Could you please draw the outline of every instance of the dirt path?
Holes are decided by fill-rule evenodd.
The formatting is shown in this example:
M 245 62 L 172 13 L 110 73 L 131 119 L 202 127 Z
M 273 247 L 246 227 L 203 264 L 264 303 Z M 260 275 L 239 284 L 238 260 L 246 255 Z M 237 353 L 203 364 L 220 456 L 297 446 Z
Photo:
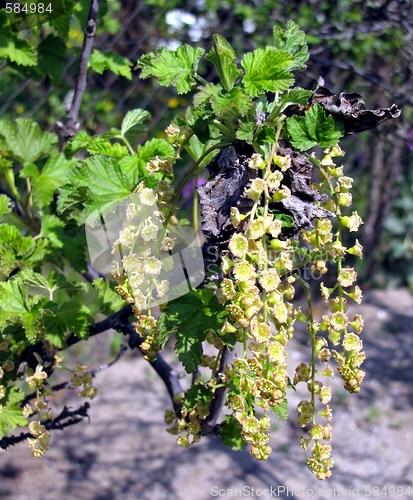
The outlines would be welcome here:
M 74 426 L 52 435 L 52 447 L 44 459 L 33 459 L 24 443 L 0 453 L 0 498 L 11 500 L 129 500 L 136 499 L 149 500 L 174 499 L 178 500 L 244 497 L 298 499 L 342 497 L 347 498 L 364 498 L 369 496 L 405 499 L 413 497 L 413 314 L 413 298 L 407 290 L 371 291 L 357 311 L 364 315 L 366 325 L 363 338 L 368 359 L 364 364 L 366 376 L 360 395 L 348 395 L 340 386 L 340 379 L 334 379 L 333 414 L 333 446 L 335 461 L 332 479 L 320 483 L 306 469 L 303 453 L 297 441 L 301 431 L 294 422 L 295 414 L 294 407 L 304 393 L 290 395 L 291 412 L 289 422 L 277 422 L 272 432 L 271 445 L 274 451 L 268 462 L 257 462 L 246 452 L 234 452 L 213 439 L 206 439 L 188 451 L 176 446 L 175 437 L 167 434 L 163 420 L 164 411 L 170 405 L 166 392 L 143 359 L 137 356 L 125 358 L 95 378 L 100 395 L 91 403 L 91 422 Z M 308 359 L 308 349 L 304 333 L 299 331 L 290 349 L 291 365 Z M 79 406 L 77 398 L 71 405 Z

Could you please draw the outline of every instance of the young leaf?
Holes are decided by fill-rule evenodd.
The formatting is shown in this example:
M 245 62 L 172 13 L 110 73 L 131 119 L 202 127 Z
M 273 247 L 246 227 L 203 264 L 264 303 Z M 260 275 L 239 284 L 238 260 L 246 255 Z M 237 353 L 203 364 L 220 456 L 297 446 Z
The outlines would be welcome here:
M 175 350 L 188 373 L 191 373 L 196 370 L 200 363 L 202 354 L 202 343 L 205 339 L 208 331 L 212 330 L 216 331 L 219 330 L 223 322 L 226 311 L 219 303 L 215 296 L 209 299 L 208 303 L 203 303 L 206 299 L 204 296 L 200 297 L 193 293 L 189 293 L 170 302 L 167 307 L 161 314 L 159 320 L 160 327 L 161 343 L 165 344 L 166 340 L 175 332 L 176 344 Z
M 222 426 L 220 435 L 222 440 L 223 444 L 232 448 L 233 450 L 240 451 L 245 448 L 247 444 L 242 437 L 242 429 L 239 423 L 235 419 L 235 418 L 229 415 L 225 415 L 225 424 Z
M 124 136 L 129 130 L 133 129 L 137 131 L 142 132 L 146 131 L 147 127 L 143 123 L 148 120 L 151 116 L 149 112 L 141 109 L 135 109 L 129 111 L 125 116 L 122 122 L 121 129 L 121 135 Z
M 242 60 L 241 63 L 245 71 L 245 75 L 242 81 L 246 91 L 251 97 L 256 97 L 267 91 L 275 92 L 280 91 L 285 91 L 293 84 L 294 80 L 291 71 L 294 67 L 294 56 L 286 51 L 280 50 L 273 47 L 267 47 L 264 49 L 257 49 L 251 53 L 247 53 Z
M 104 314 L 108 316 L 113 314 L 122 309 L 125 305 L 124 301 L 111 287 L 111 283 L 101 278 L 98 278 L 93 281 L 91 285 L 94 290 L 96 291 L 98 300 L 98 313 Z
M 117 143 L 113 144 L 99 136 L 92 139 L 89 143 L 87 147 L 87 151 L 92 155 L 102 155 L 116 159 L 120 159 L 128 155 L 129 152 L 127 147 L 121 144 Z
M 38 54 L 38 70 L 42 76 L 47 75 L 49 76 L 53 85 L 58 85 L 62 79 L 65 59 L 67 50 L 67 48 L 61 37 L 50 34 L 37 46 Z
M 25 393 L 15 386 L 7 388 L 5 396 L 1 400 L 1 404 L 2 406 L 0 414 L 0 440 L 4 437 L 5 433 L 13 429 L 18 426 L 26 426 L 28 422 L 26 418 L 23 416 L 22 409 L 19 404 L 25 397 Z
M 194 48 L 187 45 L 183 45 L 174 50 L 167 49 L 166 47 L 160 47 L 156 54 L 147 54 L 141 57 L 138 62 L 136 68 L 142 68 L 141 78 L 144 79 L 152 77 L 157 77 L 160 85 L 165 86 L 173 86 L 177 88 L 178 94 L 184 94 L 189 92 L 196 83 L 195 77 L 199 61 L 204 53 L 204 50 L 200 48 Z
M 308 60 L 309 56 L 305 35 L 305 33 L 299 29 L 298 25 L 292 21 L 289 21 L 286 30 L 279 27 L 275 26 L 273 30 L 274 36 L 274 46 L 279 49 L 287 51 L 294 56 L 295 62 L 294 68 L 299 69 L 305 69 L 307 60 Z
M 169 144 L 166 140 L 158 138 L 154 138 L 142 144 L 138 149 L 138 157 L 146 163 L 157 156 L 159 156 L 165 159 L 169 158 L 173 158 L 175 151 L 172 145 Z
M 309 98 L 313 95 L 314 92 L 297 87 L 289 90 L 288 92 L 282 95 L 280 101 L 279 105 L 280 109 L 280 112 L 282 112 L 287 108 L 292 105 L 298 105 L 307 106 Z
M 22 325 L 29 340 L 34 340 L 40 332 L 39 327 L 40 312 L 36 306 L 36 300 L 33 299 L 33 296 L 29 302 L 27 290 L 23 289 L 20 283 L 16 280 L 10 280 L 6 282 L 0 282 L 0 326 L 3 325 L 18 323 Z
M 57 193 L 58 188 L 67 182 L 69 173 L 75 162 L 67 160 L 63 154 L 59 154 L 49 158 L 47 162 L 40 173 L 36 166 L 32 164 L 25 166 L 20 172 L 20 176 L 31 178 L 32 182 L 32 194 L 35 202 L 40 209 L 48 205 L 52 202 L 54 194 Z
M 62 348 L 65 346 L 64 339 L 64 334 L 71 332 L 83 340 L 87 339 L 89 335 L 89 326 L 93 324 L 93 318 L 91 317 L 89 308 L 83 303 L 75 298 L 63 304 L 54 312 L 49 308 L 47 313 L 43 318 L 43 323 L 46 330 L 46 338 L 50 341 L 57 347 Z
M 315 104 L 306 112 L 304 116 L 293 116 L 287 119 L 286 125 L 289 136 L 289 141 L 297 150 L 305 151 L 313 147 L 318 144 L 324 148 L 330 146 L 335 145 L 342 136 L 344 132 L 343 125 L 334 119 L 331 115 L 327 116 L 324 109 L 321 105 Z
M 5 59 L 7 58 L 18 65 L 27 66 L 36 66 L 37 62 L 36 53 L 30 45 L 27 40 L 20 38 L 19 39 L 17 34 L 12 32 L 4 6 L 0 11 L 0 59 Z
M 0 194 L 0 220 L 7 214 L 11 212 L 11 199 L 7 196 L 3 194 Z
M 236 57 L 235 51 L 226 39 L 220 35 L 217 34 L 213 36 L 215 41 L 216 47 L 211 48 L 210 52 L 206 55 L 205 59 L 213 63 L 219 75 L 222 86 L 227 91 L 232 90 L 238 77 L 241 75 L 242 71 L 238 69 L 234 61 Z
M 43 157 L 51 155 L 56 149 L 57 137 L 54 133 L 42 132 L 38 124 L 28 119 L 19 118 L 14 121 L 0 120 L 0 136 L 4 137 L 6 149 L 11 155 L 23 164 L 30 164 Z
M 275 413 L 282 419 L 287 422 L 288 416 L 288 404 L 287 399 L 284 399 L 283 402 L 278 404 L 274 406 L 271 406 L 270 409 Z
M 119 55 L 113 52 L 102 53 L 100 50 L 95 49 L 90 57 L 89 64 L 92 69 L 99 74 L 103 74 L 104 70 L 108 70 L 114 73 L 114 74 L 122 76 L 130 80 L 132 79 L 132 75 L 131 70 L 132 62 L 126 58 Z

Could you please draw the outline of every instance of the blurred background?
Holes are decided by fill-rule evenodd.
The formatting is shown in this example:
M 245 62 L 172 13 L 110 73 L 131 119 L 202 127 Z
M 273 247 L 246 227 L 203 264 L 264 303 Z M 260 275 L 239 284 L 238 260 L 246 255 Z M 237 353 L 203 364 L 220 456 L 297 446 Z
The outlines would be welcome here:
M 191 103 L 191 94 L 181 96 L 148 80 L 141 80 L 134 68 L 138 58 L 162 45 L 173 48 L 186 43 L 210 50 L 215 33 L 221 34 L 233 45 L 238 56 L 272 42 L 272 27 L 293 19 L 306 34 L 310 53 L 307 70 L 296 74 L 296 85 L 312 89 L 321 75 L 332 92 L 359 92 L 364 98 L 368 110 L 397 104 L 403 115 L 371 131 L 343 138 L 345 175 L 356 178 L 352 204 L 365 221 L 357 236 L 364 249 L 363 263 L 355 262 L 362 287 L 368 292 L 360 313 L 365 316 L 366 382 L 360 396 L 348 396 L 336 381 L 336 452 L 339 460 L 331 483 L 349 497 L 349 487 L 380 484 L 403 485 L 404 491 L 398 498 L 410 498 L 405 489 L 413 482 L 411 461 L 413 404 L 413 342 L 410 329 L 413 318 L 413 88 L 413 2 L 409 0 L 286 0 L 193 0 L 102 0 L 94 48 L 97 52 L 91 66 L 79 116 L 81 129 L 93 135 L 118 127 L 127 111 L 141 107 L 152 114 L 147 137 L 164 136 L 164 128 Z M 232 453 L 210 440 L 188 451 L 177 448 L 174 437 L 167 434 L 162 419 L 169 402 L 164 389 L 137 352 L 134 359 L 126 359 L 98 376 L 97 385 L 101 395 L 92 404 L 92 425 L 75 426 L 54 437 L 52 448 L 44 461 L 34 461 L 24 443 L 0 455 L 0 496 L 11 499 L 112 499 L 211 498 L 211 486 L 226 487 L 290 485 L 297 492 L 280 498 L 311 498 L 306 493 L 296 494 L 300 488 L 318 486 L 306 470 L 297 440 L 300 433 L 293 412 L 272 444 L 276 452 L 267 464 L 257 464 L 247 453 Z M 49 63 L 35 67 L 19 65 L 6 59 L 0 62 L 0 119 L 30 118 L 38 122 L 43 130 L 56 131 L 56 121 L 65 121 L 66 110 L 72 99 L 90 0 L 80 0 L 73 16 L 63 16 L 50 28 L 21 34 Z M 121 339 L 111 334 L 76 348 L 75 357 L 90 364 L 92 350 L 94 363 L 105 362 Z M 291 349 L 293 365 L 308 358 L 305 332 L 298 331 Z M 199 69 L 206 81 L 216 77 L 208 64 Z M 54 72 L 43 70 L 53 61 Z M 299 400 L 299 394 L 291 399 L 292 408 Z M 172 352 L 165 354 L 175 364 Z

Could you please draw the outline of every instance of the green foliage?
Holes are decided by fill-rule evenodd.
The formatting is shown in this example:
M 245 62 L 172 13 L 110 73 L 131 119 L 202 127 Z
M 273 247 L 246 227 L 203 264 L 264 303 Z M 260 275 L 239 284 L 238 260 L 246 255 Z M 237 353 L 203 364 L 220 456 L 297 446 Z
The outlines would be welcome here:
M 160 336 L 161 344 L 165 344 L 169 337 L 174 333 L 176 340 L 175 350 L 186 371 L 190 373 L 194 372 L 200 364 L 203 351 L 202 344 L 206 337 L 208 331 L 218 331 L 221 327 L 227 312 L 218 302 L 212 291 L 205 289 L 206 290 L 193 291 L 176 299 L 168 304 L 167 308 L 161 315 L 159 320 L 160 326 Z
M 239 451 L 243 450 L 247 444 L 242 437 L 242 428 L 236 419 L 231 416 L 227 415 L 225 418 L 225 424 L 221 431 L 221 435 L 222 441 L 224 445 L 229 446 L 234 450 Z
M 290 141 L 293 146 L 299 150 L 305 151 L 313 147 L 318 144 L 323 148 L 335 145 L 345 132 L 342 123 L 336 121 L 332 115 L 327 116 L 324 108 L 317 104 L 312 106 L 309 110 L 305 112 L 304 116 L 293 116 L 287 120 L 287 129 Z
M 132 76 L 131 70 L 132 64 L 129 60 L 113 52 L 102 53 L 100 50 L 95 49 L 91 55 L 89 63 L 92 69 L 99 74 L 103 74 L 104 70 L 108 70 L 117 75 L 123 76 L 129 80 L 131 80 Z
M 189 92 L 196 83 L 195 77 L 199 61 L 204 53 L 204 49 L 196 48 L 185 45 L 180 47 L 175 51 L 162 47 L 159 48 L 156 55 L 152 54 L 147 54 L 141 57 L 137 64 L 137 68 L 142 68 L 141 78 L 157 77 L 160 85 L 165 86 L 173 86 L 177 88 L 178 94 L 184 94 Z
M 24 426 L 28 424 L 27 418 L 23 417 L 22 409 L 18 404 L 24 399 L 25 395 L 24 392 L 15 387 L 11 387 L 7 389 L 5 396 L 1 399 L 2 405 L 2 410 L 0 413 L 0 440 L 5 434 L 5 433 L 19 426 Z

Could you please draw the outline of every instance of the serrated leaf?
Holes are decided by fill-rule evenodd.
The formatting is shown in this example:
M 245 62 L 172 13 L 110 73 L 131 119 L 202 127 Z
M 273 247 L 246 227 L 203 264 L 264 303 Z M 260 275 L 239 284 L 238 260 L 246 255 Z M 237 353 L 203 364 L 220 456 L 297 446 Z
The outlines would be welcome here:
M 16 322 L 22 325 L 29 340 L 35 339 L 39 333 L 39 325 L 38 325 L 40 314 L 36 306 L 36 301 L 31 300 L 32 304 L 29 305 L 28 294 L 27 290 L 23 289 L 18 280 L 10 280 L 6 282 L 0 282 L 0 325 L 11 324 Z
M 113 314 L 122 309 L 125 305 L 124 301 L 111 287 L 111 283 L 101 278 L 98 278 L 93 281 L 91 285 L 94 290 L 96 291 L 98 300 L 99 308 L 99 313 L 109 316 Z
M 277 92 L 281 92 L 286 90 L 295 82 L 291 71 L 294 66 L 294 56 L 286 51 L 280 50 L 273 47 L 267 47 L 264 49 L 257 49 L 251 53 L 246 53 L 241 63 L 245 71 L 245 75 L 242 80 L 246 91 L 251 97 L 256 97 L 262 94 L 266 91 Z
M 69 140 L 64 149 L 64 154 L 67 159 L 71 159 L 77 152 L 86 148 L 89 143 L 92 139 L 92 137 L 84 131 L 81 131 L 74 137 Z
M 274 406 L 271 406 L 270 409 L 279 417 L 285 421 L 287 421 L 288 417 L 288 403 L 287 399 L 284 399 L 282 403 L 279 403 Z
M 242 428 L 238 422 L 235 418 L 229 415 L 225 415 L 225 423 L 221 429 L 220 436 L 224 445 L 232 448 L 233 450 L 240 451 L 245 448 L 247 444 L 242 437 Z
M 103 53 L 95 48 L 89 60 L 89 65 L 93 70 L 99 74 L 103 74 L 104 70 L 108 70 L 114 73 L 114 74 L 122 76 L 129 80 L 133 79 L 132 78 L 131 68 L 133 63 L 126 58 L 119 55 L 113 52 Z
M 59 187 L 66 183 L 71 169 L 75 162 L 73 161 L 67 160 L 63 154 L 59 154 L 49 158 L 47 162 L 40 173 L 36 166 L 32 164 L 25 167 L 21 170 L 20 175 L 23 177 L 29 177 L 32 181 L 32 194 L 35 202 L 39 208 L 43 208 L 51 203 L 55 194 L 57 193 Z
M 7 196 L 3 194 L 0 194 L 0 220 L 7 214 L 11 212 L 11 199 Z
M 216 96 L 211 102 L 213 111 L 217 116 L 221 116 L 228 112 L 244 117 L 248 112 L 252 105 L 252 100 L 250 96 L 245 94 L 240 87 L 235 87 L 228 93 Z
M 56 36 L 50 33 L 39 45 L 37 48 L 38 52 L 38 69 L 42 75 L 48 75 L 55 86 L 59 84 L 62 78 L 63 74 L 65 58 L 66 58 L 67 49 L 66 45 L 60 36 Z
M 51 20 L 50 24 L 58 33 L 64 40 L 67 40 L 69 32 L 70 24 L 72 13 L 69 12 L 56 18 Z
M 222 85 L 225 90 L 230 91 L 234 86 L 237 79 L 242 73 L 242 71 L 238 69 L 234 61 L 236 57 L 235 51 L 226 39 L 220 35 L 218 34 L 213 36 L 216 46 L 212 48 L 205 58 L 207 60 L 213 63 L 218 73 Z
M 0 120 L 0 135 L 4 138 L 7 151 L 15 158 L 24 164 L 30 164 L 43 157 L 51 155 L 56 150 L 57 136 L 49 132 L 42 132 L 38 124 L 29 119 L 19 118 L 14 121 Z
M 17 34 L 12 32 L 8 19 L 8 17 L 3 7 L 0 11 L 0 59 L 4 59 L 8 58 L 11 62 L 24 66 L 35 66 L 37 63 L 37 58 L 34 50 L 26 40 L 19 38 Z
M 147 128 L 144 122 L 148 120 L 151 116 L 149 112 L 142 109 L 136 109 L 128 111 L 122 122 L 121 129 L 121 135 L 125 135 L 129 130 L 133 129 L 140 132 L 144 132 Z
M 14 386 L 8 388 L 4 397 L 0 400 L 0 404 L 2 405 L 0 413 L 0 439 L 2 439 L 6 432 L 10 431 L 19 426 L 26 426 L 28 423 L 27 418 L 23 417 L 22 409 L 19 404 L 25 397 L 25 393 L 18 388 Z
M 279 107 L 282 113 L 286 108 L 290 106 L 299 104 L 305 106 L 308 104 L 308 100 L 314 93 L 311 91 L 300 88 L 293 88 L 286 93 L 282 95 L 280 100 Z
M 152 159 L 156 156 L 159 156 L 165 159 L 169 158 L 173 158 L 175 151 L 172 145 L 171 145 L 164 139 L 155 138 L 146 142 L 138 148 L 138 154 L 139 158 L 145 162 L 145 163 Z
M 130 153 L 127 147 L 121 144 L 117 143 L 113 144 L 107 140 L 100 138 L 102 137 L 97 137 L 92 139 L 89 143 L 87 147 L 87 151 L 92 155 L 102 155 L 111 157 L 115 159 L 120 159 Z
M 47 239 L 48 247 L 53 251 L 50 259 L 54 258 L 57 263 L 62 267 L 62 257 L 66 258 L 74 269 L 79 272 L 85 272 L 87 268 L 86 261 L 86 238 L 83 230 L 76 233 L 69 233 L 67 224 L 54 215 L 43 215 L 41 220 L 42 224 L 40 237 Z M 56 248 L 61 251 L 56 252 Z
M 247 122 L 244 122 L 240 121 L 239 124 L 238 129 L 236 133 L 236 138 L 243 141 L 250 143 L 253 141 L 253 136 L 256 125 L 256 123 L 251 121 Z
M 185 393 L 185 406 L 188 411 L 192 411 L 199 404 L 197 403 L 202 403 L 203 406 L 207 406 L 209 404 L 213 397 L 212 389 L 201 384 L 193 384 Z
M 324 148 L 335 145 L 345 132 L 342 123 L 335 120 L 331 115 L 327 116 L 324 108 L 317 104 L 312 106 L 309 110 L 305 112 L 304 116 L 293 116 L 287 119 L 286 125 L 289 136 L 289 141 L 297 150 L 305 151 L 317 145 Z
M 152 77 L 157 77 L 160 85 L 165 86 L 173 86 L 177 88 L 178 94 L 184 94 L 189 92 L 196 83 L 195 77 L 199 61 L 204 54 L 204 50 L 200 48 L 194 48 L 188 45 L 183 45 L 174 50 L 167 49 L 166 47 L 160 47 L 156 54 L 147 54 L 141 57 L 138 62 L 136 67 L 142 69 L 141 78 L 144 79 Z
M 89 335 L 89 328 L 93 323 L 93 319 L 90 314 L 90 310 L 86 305 L 73 297 L 70 301 L 66 302 L 59 307 L 57 311 L 51 312 L 43 317 L 43 323 L 46 330 L 46 338 L 58 348 L 63 348 L 65 345 L 65 335 L 69 332 L 73 333 L 79 338 L 86 340 Z
M 200 298 L 194 293 L 189 293 L 170 302 L 167 307 L 161 314 L 158 321 L 160 331 L 161 343 L 164 344 L 171 335 L 175 332 L 176 343 L 175 350 L 186 371 L 190 373 L 196 370 L 200 363 L 203 352 L 202 343 L 205 339 L 207 333 L 211 330 L 218 331 L 221 327 L 226 313 L 224 308 L 218 301 L 215 296 L 210 299 L 207 304 L 203 303 L 204 297 Z
M 306 40 L 306 36 L 304 32 L 300 30 L 298 25 L 292 21 L 289 21 L 285 30 L 279 27 L 275 26 L 273 30 L 274 38 L 274 46 L 279 49 L 287 51 L 294 56 L 295 63 L 294 67 L 298 69 L 305 69 L 307 60 L 308 60 L 309 56 Z

